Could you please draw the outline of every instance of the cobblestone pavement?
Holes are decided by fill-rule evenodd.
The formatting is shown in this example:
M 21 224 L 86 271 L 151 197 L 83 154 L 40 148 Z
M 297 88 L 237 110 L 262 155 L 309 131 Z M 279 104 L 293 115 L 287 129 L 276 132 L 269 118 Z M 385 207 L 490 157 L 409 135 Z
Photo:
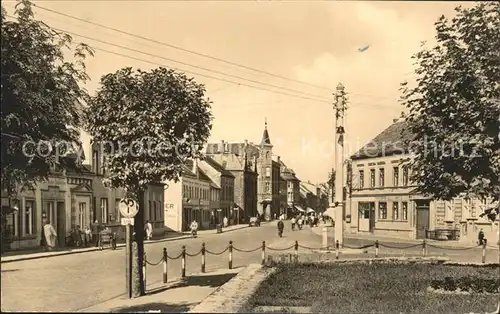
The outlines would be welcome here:
M 21 261 L 2 264 L 2 278 L 1 283 L 2 311 L 76 311 L 117 297 L 125 293 L 125 251 L 122 247 L 115 251 L 109 250 L 90 252 L 79 254 L 58 256 L 34 260 Z M 180 254 L 182 245 L 186 245 L 188 254 L 194 254 L 200 251 L 202 242 L 206 242 L 206 247 L 208 251 L 216 253 L 223 251 L 231 239 L 235 248 L 247 250 L 259 248 L 264 240 L 272 247 L 282 248 L 287 242 L 287 234 L 283 239 L 277 236 L 275 223 L 219 234 L 202 235 L 198 238 L 150 244 L 145 247 L 147 258 L 150 262 L 155 263 L 162 259 L 162 247 L 167 247 L 169 256 L 175 257 Z M 251 253 L 246 253 L 234 251 L 233 266 L 237 267 L 260 262 L 261 258 L 261 253 L 260 249 Z M 206 271 L 228 267 L 228 252 L 217 256 L 207 254 L 206 261 Z M 162 280 L 162 264 L 155 267 L 148 265 L 147 274 L 148 287 Z M 169 281 L 180 277 L 181 267 L 181 260 L 168 260 Z M 200 273 L 201 257 L 199 256 L 187 258 L 186 267 L 187 273 Z M 313 236 L 311 232 L 305 231 L 295 234 L 297 240 L 304 242 Z

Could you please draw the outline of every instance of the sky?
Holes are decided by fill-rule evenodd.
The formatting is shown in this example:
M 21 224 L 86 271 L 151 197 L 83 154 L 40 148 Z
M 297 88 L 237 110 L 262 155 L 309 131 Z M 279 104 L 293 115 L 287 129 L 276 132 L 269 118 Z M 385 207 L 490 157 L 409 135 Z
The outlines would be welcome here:
M 398 103 L 400 82 L 415 80 L 412 55 L 419 51 L 422 41 L 432 41 L 435 34 L 434 23 L 440 15 L 454 16 L 454 6 L 472 6 L 471 2 L 319 1 L 179 1 L 160 0 L 152 1 L 56 0 L 52 1 L 35 1 L 39 6 L 150 39 L 139 39 L 44 10 L 35 8 L 36 17 L 50 26 L 87 37 L 73 35 L 74 42 L 83 42 L 97 49 L 95 55 L 86 62 L 87 72 L 91 78 L 86 87 L 92 94 L 98 88 L 100 76 L 128 66 L 145 70 L 160 66 L 177 68 L 206 86 L 207 96 L 211 99 L 214 118 L 210 141 L 249 142 L 260 143 L 266 118 L 274 153 L 293 169 L 302 181 L 324 182 L 334 163 L 334 120 L 333 95 L 338 84 L 343 83 L 349 99 L 345 120 L 346 125 L 345 156 L 351 155 L 391 124 L 405 109 Z M 239 67 L 167 46 L 174 46 L 273 74 L 268 74 Z M 16 1 L 3 1 L 3 5 L 11 15 Z M 82 136 L 86 151 L 86 157 L 90 155 L 88 134 Z M 123 46 L 117 48 L 102 42 Z M 369 45 L 364 52 L 358 50 Z M 112 54 L 98 49 L 116 52 Z

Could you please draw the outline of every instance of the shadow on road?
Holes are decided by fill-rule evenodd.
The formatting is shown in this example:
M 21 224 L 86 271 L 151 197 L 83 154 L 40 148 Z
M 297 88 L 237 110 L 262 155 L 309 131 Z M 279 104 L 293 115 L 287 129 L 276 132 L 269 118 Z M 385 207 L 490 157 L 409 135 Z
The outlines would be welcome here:
M 187 277 L 179 282 L 172 285 L 166 287 L 162 287 L 148 291 L 146 295 L 152 295 L 163 292 L 167 290 L 171 290 L 185 287 L 198 286 L 207 287 L 211 287 L 216 288 L 221 286 L 228 281 L 234 277 L 237 273 L 230 273 L 228 274 L 204 275 L 196 275 Z
M 190 308 L 197 304 L 186 303 L 174 304 L 176 303 L 167 304 L 169 303 L 164 303 L 152 302 L 154 303 L 149 303 L 131 306 L 124 307 L 112 310 L 112 313 L 129 313 L 146 312 L 150 311 L 154 313 L 154 312 L 163 313 L 181 313 L 189 311 Z

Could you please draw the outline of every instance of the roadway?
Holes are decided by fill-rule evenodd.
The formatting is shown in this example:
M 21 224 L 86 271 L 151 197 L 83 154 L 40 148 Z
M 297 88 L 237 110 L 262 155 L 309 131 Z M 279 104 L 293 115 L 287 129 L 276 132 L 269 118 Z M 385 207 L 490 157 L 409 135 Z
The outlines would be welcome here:
M 1 311 L 43 311 L 66 312 L 77 311 L 125 294 L 125 250 L 119 247 L 116 251 L 109 250 L 97 251 L 71 255 L 66 255 L 6 263 L 2 264 L 1 277 Z M 289 246 L 290 239 L 278 237 L 274 223 L 220 234 L 206 234 L 194 239 L 185 239 L 159 243 L 152 243 L 145 246 L 147 259 L 154 264 L 161 259 L 163 246 L 167 248 L 169 257 L 177 257 L 180 253 L 183 244 L 190 255 L 200 252 L 202 242 L 206 242 L 206 250 L 217 253 L 223 251 L 232 239 L 234 248 L 250 250 L 261 246 L 263 240 L 271 247 L 282 248 L 285 244 Z M 261 262 L 261 250 L 250 253 L 242 253 L 235 250 L 233 254 L 233 268 Z M 206 271 L 228 267 L 228 252 L 218 256 L 206 254 Z M 161 264 L 155 267 L 147 265 L 147 286 L 162 281 L 163 266 Z M 177 260 L 168 260 L 168 269 L 169 281 L 179 279 L 181 272 L 181 261 Z M 186 263 L 186 274 L 201 272 L 201 255 L 194 257 L 188 257 Z M 294 234 L 294 240 L 305 241 L 317 237 L 308 230 Z

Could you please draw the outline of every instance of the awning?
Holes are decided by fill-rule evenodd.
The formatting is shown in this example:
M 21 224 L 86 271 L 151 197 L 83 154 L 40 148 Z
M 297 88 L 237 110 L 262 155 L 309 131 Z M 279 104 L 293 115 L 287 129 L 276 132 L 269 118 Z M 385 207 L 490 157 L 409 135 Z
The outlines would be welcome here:
M 308 207 L 306 212 L 307 214 L 316 212 L 312 209 L 313 208 Z
M 299 206 L 295 205 L 295 207 L 298 211 L 303 212 L 304 212 L 306 211 Z

